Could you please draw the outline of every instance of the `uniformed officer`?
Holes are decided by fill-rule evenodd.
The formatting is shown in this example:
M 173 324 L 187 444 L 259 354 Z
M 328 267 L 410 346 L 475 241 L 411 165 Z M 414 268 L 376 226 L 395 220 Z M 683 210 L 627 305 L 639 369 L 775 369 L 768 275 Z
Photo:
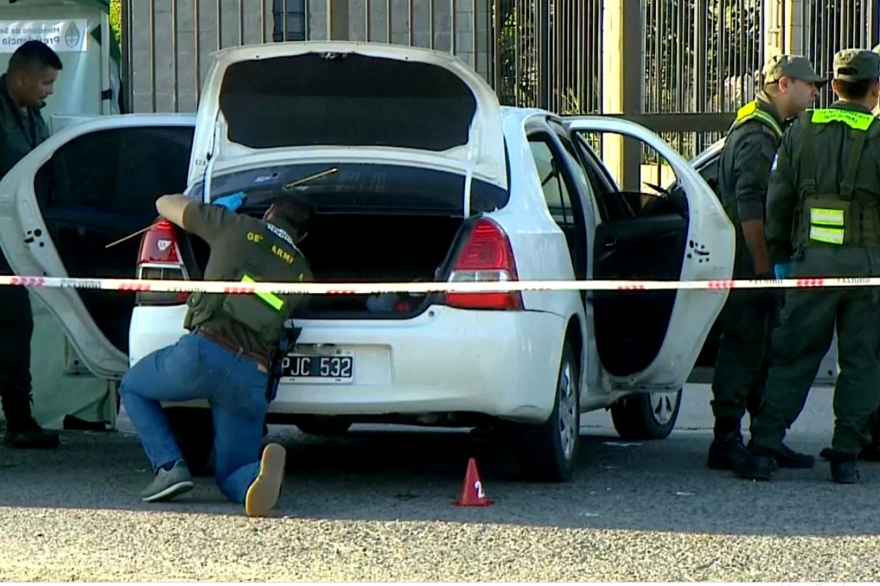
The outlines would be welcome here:
M 741 108 L 726 138 L 720 159 L 719 184 L 721 201 L 736 229 L 736 245 L 734 278 L 773 278 L 773 271 L 768 258 L 764 236 L 764 212 L 769 169 L 787 120 L 805 110 L 817 98 L 817 85 L 826 81 L 815 73 L 808 60 L 802 56 L 780 55 L 769 58 L 762 71 L 762 89 L 754 100 Z M 745 455 L 740 423 L 747 409 L 754 416 L 765 378 L 771 325 L 778 311 L 775 293 L 764 290 L 737 290 L 733 289 L 720 316 L 722 332 L 714 371 L 712 409 L 715 417 L 714 438 L 709 450 L 707 465 L 713 469 L 730 469 L 734 462 Z M 798 468 L 813 466 L 814 459 L 784 447 L 778 455 L 779 466 Z
M 880 122 L 872 113 L 880 97 L 880 55 L 865 49 L 846 49 L 835 55 L 833 88 L 838 100 L 828 108 L 804 112 L 785 134 L 771 176 L 767 208 L 767 236 L 772 262 L 790 265 L 791 277 L 866 277 L 880 274 Z M 831 343 L 835 327 L 838 334 L 840 375 L 836 383 L 833 406 L 836 420 L 830 457 L 832 479 L 840 484 L 858 481 L 857 456 L 870 440 L 870 421 L 880 402 L 880 305 L 876 288 L 856 287 L 849 289 L 787 289 L 779 327 L 773 333 L 772 362 L 760 411 L 751 426 L 750 457 L 734 465 L 733 471 L 743 478 L 767 480 L 771 477 L 773 455 L 779 450 L 786 432 L 801 411 L 820 364 Z
M 140 496 L 148 502 L 169 500 L 193 488 L 192 477 L 167 422 L 160 401 L 209 400 L 215 428 L 215 478 L 222 492 L 233 502 L 243 503 L 248 516 L 263 516 L 276 504 L 284 473 L 285 451 L 279 444 L 269 444 L 260 455 L 264 421 L 271 395 L 266 392 L 271 356 L 283 333 L 283 323 L 305 296 L 264 294 L 204 294 L 196 292 L 190 295 L 184 326 L 189 332 L 175 344 L 155 352 L 138 361 L 121 381 L 119 394 L 156 475 Z M 294 194 L 282 195 L 273 202 L 262 219 L 235 213 L 245 199 L 239 194 L 220 199 L 210 205 L 194 202 L 181 195 L 166 195 L 156 200 L 158 214 L 209 243 L 211 249 L 204 280 L 296 282 L 313 279 L 310 267 L 296 245 L 306 233 L 314 212 L 312 206 Z
M 63 66 L 57 54 L 41 41 L 28 41 L 20 46 L 11 56 L 6 72 L 0 78 L 0 179 L 4 176 L 26 155 L 49 137 L 49 130 L 40 112 L 45 105 L 45 99 L 53 93 L 53 85 Z M 59 445 L 59 434 L 41 429 L 32 416 L 31 405 L 32 378 L 30 373 L 31 359 L 31 340 L 34 324 L 29 296 L 26 287 L 0 287 L 0 397 L 7 425 L 3 443 L 12 448 L 53 448 Z M 0 274 L 10 275 L 12 271 L 5 257 L 0 252 Z

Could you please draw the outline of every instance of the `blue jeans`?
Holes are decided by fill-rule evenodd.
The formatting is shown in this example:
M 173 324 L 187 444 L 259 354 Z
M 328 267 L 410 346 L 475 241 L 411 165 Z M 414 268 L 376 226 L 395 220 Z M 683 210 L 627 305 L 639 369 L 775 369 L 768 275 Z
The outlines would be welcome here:
M 160 401 L 183 401 L 207 398 L 211 409 L 215 432 L 216 480 L 223 494 L 233 502 L 243 503 L 248 489 L 259 474 L 264 419 L 268 408 L 266 393 L 268 375 L 253 361 L 233 353 L 201 335 L 190 333 L 182 337 L 176 344 L 153 352 L 136 363 L 126 374 L 120 383 L 119 394 L 129 417 L 139 436 L 154 472 L 164 465 L 181 459 L 182 455 L 167 421 Z

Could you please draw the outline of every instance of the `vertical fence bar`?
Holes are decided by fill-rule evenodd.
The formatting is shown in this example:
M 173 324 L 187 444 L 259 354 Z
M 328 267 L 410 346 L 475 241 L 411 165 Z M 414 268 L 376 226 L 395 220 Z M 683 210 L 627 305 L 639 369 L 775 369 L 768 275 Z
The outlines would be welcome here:
M 171 38 L 172 49 L 171 53 L 172 63 L 172 77 L 173 81 L 172 88 L 172 112 L 179 112 L 179 105 L 178 101 L 179 89 L 179 79 L 178 50 L 178 0 L 171 0 L 171 4 L 172 8 L 171 13 L 172 23 L 171 32 L 172 40 Z
M 129 113 L 133 111 L 134 93 L 132 67 L 132 50 L 133 44 L 131 40 L 131 36 L 133 29 L 131 19 L 131 0 L 123 0 L 120 5 L 121 13 L 120 47 L 121 67 L 121 74 L 120 78 L 122 85 L 123 109 L 123 113 Z
M 238 46 L 244 45 L 244 0 L 238 0 Z
M 201 82 L 201 26 L 200 19 L 199 0 L 194 0 L 194 71 L 195 93 L 195 102 L 197 105 L 200 94 Z M 221 11 L 219 8 L 216 15 L 217 23 L 217 34 L 220 35 L 220 21 Z
M 156 29 L 155 25 L 156 17 L 156 11 L 155 2 L 151 1 L 149 16 L 149 35 L 150 43 L 149 52 L 150 58 L 151 98 L 151 112 L 157 112 L 157 69 L 155 45 L 155 41 Z
M 365 36 L 364 38 L 366 42 L 371 42 L 371 4 L 372 0 L 364 0 L 364 7 L 365 29 Z

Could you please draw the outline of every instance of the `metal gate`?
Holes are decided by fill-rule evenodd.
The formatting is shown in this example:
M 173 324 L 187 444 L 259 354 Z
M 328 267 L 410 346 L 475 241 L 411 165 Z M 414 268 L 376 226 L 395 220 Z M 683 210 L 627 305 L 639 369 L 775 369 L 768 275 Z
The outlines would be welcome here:
M 879 42 L 876 0 L 598 0 L 124 0 L 123 9 L 124 62 L 128 111 L 195 111 L 208 56 L 213 50 L 236 45 L 285 40 L 336 38 L 413 45 L 451 52 L 473 67 L 493 85 L 504 104 L 541 107 L 562 113 L 616 113 L 607 107 L 607 83 L 621 83 L 628 108 L 616 111 L 654 128 L 685 155 L 692 155 L 722 135 L 738 104 L 754 95 L 756 79 L 768 47 L 788 47 L 788 51 L 807 55 L 821 72 L 830 70 L 834 52 L 845 46 L 871 47 Z M 606 68 L 608 53 L 621 52 L 626 68 L 612 71 Z M 622 7 L 625 23 L 609 20 L 609 5 Z

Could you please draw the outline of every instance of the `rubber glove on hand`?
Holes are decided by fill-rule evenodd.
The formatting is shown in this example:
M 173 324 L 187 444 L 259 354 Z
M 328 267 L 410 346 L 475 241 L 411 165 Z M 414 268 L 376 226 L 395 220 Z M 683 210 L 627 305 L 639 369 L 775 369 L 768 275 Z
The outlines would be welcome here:
M 791 262 L 787 263 L 774 265 L 774 274 L 777 279 L 787 279 L 791 272 L 792 268 L 792 263 Z
M 229 210 L 235 212 L 242 206 L 246 199 L 246 196 L 242 191 L 216 199 L 212 203 L 212 205 L 218 205 L 224 207 Z

